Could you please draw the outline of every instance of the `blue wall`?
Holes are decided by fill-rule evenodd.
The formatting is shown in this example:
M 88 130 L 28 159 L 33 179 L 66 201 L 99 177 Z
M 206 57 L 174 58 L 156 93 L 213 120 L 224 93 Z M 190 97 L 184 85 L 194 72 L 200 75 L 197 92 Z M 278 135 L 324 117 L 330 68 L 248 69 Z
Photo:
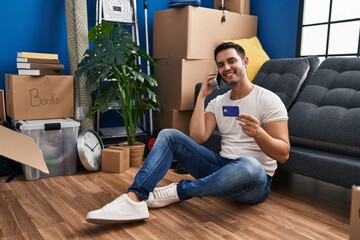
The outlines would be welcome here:
M 258 16 L 258 36 L 265 50 L 268 54 L 270 58 L 289 58 L 296 56 L 297 26 L 298 22 L 299 0 L 274 0 L 270 1 L 266 0 L 250 0 L 251 14 L 252 15 Z
M 1 8 L 0 20 L 2 27 L 1 31 L 0 44 L 1 51 L 0 56 L 0 89 L 4 89 L 4 73 L 17 73 L 16 66 L 16 52 L 21 51 L 50 52 L 59 53 L 60 60 L 67 68 L 68 72 L 68 60 L 66 36 L 65 13 L 65 8 L 64 1 L 34 0 L 29 1 L 25 0 L 19 0 L 15 1 L 0 1 L 0 10 Z
M 60 61 L 65 67 L 63 74 L 69 74 L 69 65 L 67 47 L 65 12 L 65 5 L 64 0 L 18 0 L 14 1 L 0 1 L 0 7 L 1 11 L 0 18 L 3 27 L 2 28 L 0 40 L 1 51 L 0 56 L 0 89 L 4 89 L 4 74 L 9 73 L 16 74 L 16 53 L 19 51 L 28 51 L 58 53 Z M 274 0 L 270 1 L 266 0 L 251 0 L 251 14 L 259 17 L 258 32 L 258 36 L 270 58 L 295 57 L 296 47 L 297 21 L 299 0 Z M 167 0 L 148 0 L 148 9 L 149 43 L 151 54 L 153 21 L 153 13 L 160 10 L 167 9 Z M 141 38 L 141 46 L 145 47 L 145 34 L 143 0 L 137 0 L 139 29 Z M 88 6 L 88 18 L 90 27 L 95 24 L 95 9 L 96 0 L 87 0 Z M 213 8 L 213 0 L 202 0 L 202 7 Z

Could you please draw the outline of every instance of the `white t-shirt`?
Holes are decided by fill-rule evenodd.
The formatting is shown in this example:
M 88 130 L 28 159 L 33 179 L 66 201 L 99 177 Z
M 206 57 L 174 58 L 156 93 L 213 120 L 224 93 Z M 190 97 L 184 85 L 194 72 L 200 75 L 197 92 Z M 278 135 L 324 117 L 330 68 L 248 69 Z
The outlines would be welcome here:
M 277 167 L 277 161 L 269 157 L 262 151 L 253 138 L 248 136 L 244 133 L 242 131 L 238 121 L 233 117 L 223 117 L 222 106 L 239 106 L 240 110 L 240 114 L 249 114 L 260 120 L 260 126 L 262 127 L 264 123 L 286 120 L 288 119 L 287 111 L 281 99 L 274 93 L 262 87 L 255 85 L 254 89 L 244 98 L 237 100 L 231 100 L 230 97 L 231 90 L 224 94 L 216 97 L 215 99 L 211 100 L 205 110 L 205 112 L 211 112 L 215 114 L 217 125 L 222 137 L 220 156 L 230 159 L 236 159 L 242 156 L 251 156 L 257 159 L 263 166 L 268 175 L 273 176 Z

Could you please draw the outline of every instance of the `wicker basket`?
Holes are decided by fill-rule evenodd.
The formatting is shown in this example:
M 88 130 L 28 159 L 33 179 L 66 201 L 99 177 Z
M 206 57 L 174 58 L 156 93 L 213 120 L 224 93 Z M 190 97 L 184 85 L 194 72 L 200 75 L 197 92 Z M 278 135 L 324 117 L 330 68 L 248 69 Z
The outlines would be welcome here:
M 130 148 L 130 167 L 139 167 L 142 165 L 143 161 L 144 154 L 145 148 L 145 144 L 141 142 L 135 142 L 135 145 L 133 146 L 129 146 L 128 147 L 127 142 L 128 141 L 119 143 L 119 146 L 126 147 Z

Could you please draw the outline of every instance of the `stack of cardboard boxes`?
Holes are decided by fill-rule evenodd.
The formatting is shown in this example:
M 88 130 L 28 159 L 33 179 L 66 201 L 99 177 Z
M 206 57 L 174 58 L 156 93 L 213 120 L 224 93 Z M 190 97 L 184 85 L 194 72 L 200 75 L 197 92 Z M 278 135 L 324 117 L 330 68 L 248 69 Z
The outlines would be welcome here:
M 188 134 L 189 130 L 189 123 L 194 105 L 194 91 L 196 83 L 201 82 L 207 75 L 211 71 L 216 71 L 216 66 L 213 54 L 214 50 L 223 40 L 249 38 L 257 35 L 257 17 L 246 14 L 199 7 L 188 6 L 183 8 L 175 8 L 161 11 L 154 13 L 153 48 L 153 57 L 156 61 L 155 77 L 158 82 L 157 92 L 162 110 L 154 113 L 154 129 L 169 128 L 174 128 Z
M 38 148 L 29 148 L 31 141 L 27 138 L 16 135 L 14 131 L 9 130 L 3 127 L 0 128 L 1 133 L 2 147 L 0 154 L 9 158 L 23 163 L 23 171 L 27 180 L 34 180 L 42 177 L 74 174 L 76 172 L 77 158 L 77 150 L 76 145 L 80 123 L 72 119 L 74 116 L 74 80 L 72 75 L 51 75 L 37 76 L 5 74 L 6 114 L 9 118 L 15 130 L 33 139 Z M 39 149 L 42 155 L 42 159 L 38 157 Z

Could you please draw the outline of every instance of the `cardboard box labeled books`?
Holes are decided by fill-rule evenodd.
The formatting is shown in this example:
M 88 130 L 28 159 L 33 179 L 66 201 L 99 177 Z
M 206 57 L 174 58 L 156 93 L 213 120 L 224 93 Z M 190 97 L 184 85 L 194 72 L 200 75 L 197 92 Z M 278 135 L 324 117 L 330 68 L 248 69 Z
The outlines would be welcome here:
M 164 59 L 156 61 L 157 65 L 155 72 L 155 78 L 158 82 L 157 93 L 159 98 L 160 104 L 168 108 L 180 110 L 192 110 L 194 107 L 194 92 L 196 83 L 201 82 L 206 76 L 208 72 L 216 70 L 216 65 L 214 60 L 196 60 L 174 59 Z
M 257 35 L 257 17 L 248 15 L 231 12 L 225 12 L 225 22 L 220 21 L 223 17 L 223 11 L 207 8 L 188 6 L 189 7 L 176 8 L 160 11 L 154 13 L 153 48 L 153 59 L 165 59 L 169 58 L 178 59 L 214 59 L 213 52 L 216 46 L 226 39 L 236 39 L 253 37 Z
M 350 230 L 350 240 L 359 240 L 360 238 L 360 186 L 353 186 L 352 189 L 352 194 L 351 209 Z
M 153 115 L 154 121 L 154 129 L 173 128 L 178 130 L 188 135 L 189 133 L 189 125 L 192 114 L 193 111 L 181 111 L 173 109 L 168 108 L 161 106 L 159 111 L 154 111 Z
M 73 76 L 68 75 L 44 76 L 39 77 L 14 75 L 5 74 L 6 109 L 7 115 L 13 120 L 23 120 L 44 119 L 59 118 L 74 117 L 74 83 Z
M 227 0 L 223 2 L 225 6 L 230 12 L 234 12 L 242 14 L 250 14 L 250 0 Z M 219 9 L 219 6 L 221 6 L 221 0 L 214 0 L 214 7 L 215 9 Z

